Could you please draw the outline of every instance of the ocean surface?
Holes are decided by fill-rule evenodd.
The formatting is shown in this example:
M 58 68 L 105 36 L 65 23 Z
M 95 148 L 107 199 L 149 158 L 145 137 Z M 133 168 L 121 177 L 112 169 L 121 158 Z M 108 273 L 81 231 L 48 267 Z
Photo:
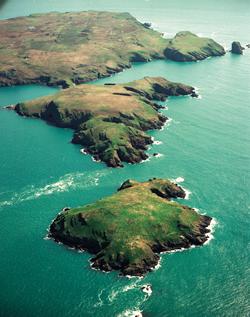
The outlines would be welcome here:
M 197 87 L 202 98 L 196 100 L 189 97 L 170 98 L 166 103 L 165 115 L 172 119 L 163 131 L 150 132 L 158 142 L 147 152 L 163 154 L 138 165 L 127 165 L 122 169 L 109 169 L 104 164 L 93 162 L 90 156 L 82 155 L 79 147 L 70 143 L 72 131 L 51 126 L 39 120 L 23 118 L 8 110 L 0 109 L 0 238 L 0 317 L 86 317 L 95 316 L 106 317 L 131 316 L 134 311 L 143 311 L 145 317 L 195 317 L 250 316 L 250 249 L 249 245 L 250 181 L 250 148 L 249 144 L 250 128 L 250 48 L 241 56 L 228 54 L 219 58 L 211 58 L 198 63 L 179 63 L 168 61 L 134 64 L 132 68 L 110 78 L 101 80 L 92 84 L 108 82 L 126 82 L 146 76 L 161 76 Z M 189 200 L 182 202 L 216 218 L 214 238 L 205 246 L 162 256 L 160 267 L 142 279 L 120 278 L 116 272 L 106 274 L 90 269 L 88 253 L 78 253 L 45 239 L 48 227 L 61 208 L 86 204 L 113 193 L 123 181 L 129 178 L 144 180 L 152 177 L 183 178 L 182 184 L 190 193 Z M 57 11 L 98 10 L 129 11 L 141 21 L 153 22 L 153 27 L 171 37 L 180 30 L 189 30 L 202 35 L 212 37 L 228 48 L 233 40 L 240 40 L 244 45 L 250 42 L 250 0 L 240 0 L 201 1 L 135 0 L 118 1 L 114 0 L 52 0 L 48 1 L 22 0 L 9 0 L 0 9 L 0 19 L 38 12 Z M 22 86 L 0 89 L 0 107 L 36 97 L 55 93 L 58 89 L 38 86 Z M 148 296 L 140 290 L 141 286 L 148 283 L 152 285 L 152 295 Z

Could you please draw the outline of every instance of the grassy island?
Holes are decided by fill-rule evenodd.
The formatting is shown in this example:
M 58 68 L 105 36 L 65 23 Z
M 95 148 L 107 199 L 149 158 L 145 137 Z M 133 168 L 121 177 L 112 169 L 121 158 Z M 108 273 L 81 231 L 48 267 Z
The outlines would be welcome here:
M 81 85 L 63 90 L 54 95 L 44 97 L 24 103 L 17 104 L 14 108 L 18 114 L 30 117 L 40 118 L 59 127 L 67 127 L 75 130 L 72 142 L 84 146 L 86 153 L 93 155 L 96 160 L 101 160 L 111 167 L 117 167 L 122 166 L 122 162 L 137 163 L 147 158 L 145 151 L 148 145 L 152 143 L 152 138 L 144 132 L 151 129 L 160 129 L 168 119 L 158 112 L 159 106 L 152 100 L 165 100 L 168 96 L 191 95 L 195 96 L 194 88 L 180 83 L 174 83 L 160 77 L 146 77 L 146 78 L 126 84 L 98 85 Z
M 97 268 L 105 271 L 120 270 L 123 275 L 143 275 L 156 266 L 159 260 L 159 253 L 184 248 L 188 248 L 193 245 L 202 245 L 207 241 L 209 231 L 208 227 L 211 221 L 210 217 L 198 214 L 195 210 L 170 200 L 177 197 L 184 198 L 186 194 L 181 187 L 168 180 L 158 179 L 152 179 L 142 183 L 130 180 L 126 181 L 114 195 L 100 200 L 92 204 L 72 209 L 67 208 L 59 214 L 50 226 L 49 236 L 56 241 L 77 249 L 86 250 L 95 255 L 91 260 L 93 268 Z
M 88 12 L 33 14 L 27 17 L 14 18 L 0 21 L 0 86 L 37 83 L 42 84 L 67 87 L 108 76 L 131 66 L 131 62 L 145 62 L 150 60 L 167 58 L 179 61 L 193 61 L 205 58 L 209 56 L 219 56 L 225 54 L 224 48 L 212 40 L 200 38 L 189 32 L 178 33 L 174 39 L 166 39 L 158 32 L 153 30 L 146 24 L 142 24 L 128 13 L 117 13 L 88 11 Z

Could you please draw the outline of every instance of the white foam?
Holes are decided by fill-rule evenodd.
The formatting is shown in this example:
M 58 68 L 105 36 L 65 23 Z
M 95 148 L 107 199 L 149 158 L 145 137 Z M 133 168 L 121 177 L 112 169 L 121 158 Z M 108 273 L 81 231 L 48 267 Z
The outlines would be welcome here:
M 151 158 L 149 157 L 146 159 L 141 161 L 140 164 L 144 163 L 149 162 Z
M 159 269 L 160 269 L 161 265 L 161 262 L 162 258 L 160 257 L 158 262 L 157 265 L 152 269 L 155 270 L 155 271 Z
M 206 235 L 208 239 L 207 240 L 204 244 L 205 245 L 209 244 L 211 241 L 212 240 L 214 239 L 214 235 L 213 234 L 215 230 L 215 227 L 218 223 L 216 219 L 214 218 L 213 217 L 209 226 L 206 228 L 210 230 L 210 232 Z
M 111 301 L 111 304 L 118 295 L 120 293 L 118 289 L 117 291 L 112 290 L 110 295 L 108 295 L 108 299 L 110 303 Z
M 167 122 L 166 120 L 165 122 L 161 128 L 160 131 L 162 131 L 174 120 L 172 118 L 168 118 Z
M 198 213 L 200 213 L 200 209 L 195 207 L 193 208 L 192 209 Z
M 96 160 L 93 156 L 91 157 L 93 162 L 97 162 L 98 163 L 102 161 L 98 159 L 97 158 Z
M 91 269 L 95 271 L 96 271 L 108 274 L 112 272 L 110 271 L 105 271 L 95 267 L 93 267 L 93 263 L 91 262 L 91 258 L 89 261 Z
M 105 290 L 106 289 L 103 289 L 99 292 L 98 297 L 98 302 L 93 306 L 95 307 L 99 307 L 104 305 L 102 304 L 104 304 L 102 299 L 102 295 Z
M 181 248 L 179 249 L 178 249 L 167 251 L 160 252 L 161 255 L 167 254 L 171 254 L 179 252 L 183 252 L 185 250 L 189 250 L 185 248 Z M 191 245 L 190 249 L 192 247 Z
M 159 158 L 164 156 L 164 154 L 158 153 L 157 154 L 153 156 L 156 158 Z
M 161 141 L 155 141 L 154 140 L 153 145 L 160 145 L 164 143 Z
M 0 201 L 0 208 L 6 206 L 14 205 L 22 202 L 37 199 L 43 196 L 52 195 L 52 194 L 66 192 L 70 190 L 74 190 L 80 188 L 88 188 L 92 186 L 98 186 L 100 177 L 104 174 L 104 172 L 86 173 L 81 173 L 77 172 L 73 173 L 67 174 L 61 177 L 56 181 L 41 187 L 36 187 L 33 185 L 25 187 L 22 191 L 18 193 L 14 193 L 8 200 Z
M 141 287 L 142 291 L 148 295 L 149 296 L 153 295 L 152 294 L 152 289 L 150 285 L 146 284 L 147 285 L 144 285 Z
M 135 281 L 135 282 L 125 286 L 122 290 L 124 292 L 126 292 L 133 289 L 137 288 L 137 285 L 140 280 L 140 279 L 137 278 Z
M 134 310 L 132 309 L 128 309 L 126 310 L 120 314 L 117 315 L 117 317 L 143 317 L 142 312 L 142 311 L 138 309 Z
M 174 182 L 177 183 L 181 183 L 185 181 L 186 180 L 182 177 L 176 177 L 178 178 L 174 179 Z
M 136 276 L 128 275 L 124 275 L 129 279 L 135 279 L 140 280 L 144 278 L 144 276 Z
M 85 149 L 80 149 L 80 152 L 85 155 L 87 155 L 88 154 Z
M 190 195 L 193 193 L 187 189 L 183 187 L 181 188 L 184 190 L 185 194 L 185 198 L 183 199 L 188 200 L 190 199 Z
M 13 204 L 13 201 L 11 200 L 7 201 L 9 200 L 4 201 L 0 202 L 0 207 L 9 206 Z

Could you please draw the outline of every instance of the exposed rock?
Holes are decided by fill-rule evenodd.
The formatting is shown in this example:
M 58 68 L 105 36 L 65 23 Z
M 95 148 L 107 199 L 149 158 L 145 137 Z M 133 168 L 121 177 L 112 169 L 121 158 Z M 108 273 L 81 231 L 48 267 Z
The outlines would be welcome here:
M 151 28 L 152 24 L 148 22 L 146 22 L 142 24 L 145 26 L 143 27 L 147 28 Z
M 234 41 L 233 43 L 232 41 L 232 46 L 231 53 L 236 54 L 243 54 L 244 47 L 241 46 L 240 42 Z

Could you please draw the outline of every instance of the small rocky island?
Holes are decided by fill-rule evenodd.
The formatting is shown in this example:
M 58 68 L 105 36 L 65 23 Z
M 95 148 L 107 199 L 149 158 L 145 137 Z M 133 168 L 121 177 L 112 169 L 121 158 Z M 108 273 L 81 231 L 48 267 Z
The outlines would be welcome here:
M 211 39 L 199 37 L 189 32 L 180 32 L 172 39 L 164 39 L 160 33 L 151 29 L 149 23 L 141 23 L 128 13 L 97 12 L 90 11 L 84 12 L 33 14 L 27 17 L 14 18 L 0 21 L 0 36 L 1 40 L 0 51 L 0 86 L 7 86 L 25 84 L 42 84 L 52 86 L 62 86 L 63 88 L 109 76 L 131 66 L 131 62 L 145 62 L 155 59 L 171 59 L 177 61 L 195 61 L 204 59 L 210 56 L 220 56 L 225 54 L 224 48 Z
M 178 185 L 168 180 L 160 179 L 152 179 L 146 182 L 140 182 L 129 180 L 122 184 L 117 193 L 91 204 L 73 209 L 67 208 L 59 214 L 51 224 L 48 236 L 56 241 L 79 250 L 86 250 L 95 256 L 91 259 L 92 267 L 104 271 L 119 270 L 122 275 L 142 276 L 153 269 L 159 262 L 159 253 L 202 245 L 209 239 L 209 226 L 212 219 L 207 216 L 198 214 L 195 210 L 170 200 L 174 198 L 185 198 L 185 191 Z
M 58 127 L 70 128 L 75 131 L 72 142 L 76 144 L 80 144 L 85 148 L 85 152 L 91 154 L 95 160 L 101 160 L 111 167 L 121 167 L 123 162 L 132 163 L 136 163 L 140 162 L 148 157 L 145 152 L 149 144 L 153 143 L 152 138 L 145 133 L 145 131 L 155 129 L 160 129 L 168 119 L 158 112 L 160 106 L 153 101 L 156 100 L 164 100 L 169 96 L 175 96 L 186 95 L 197 96 L 193 87 L 179 83 L 174 83 L 160 77 L 145 77 L 144 79 L 138 80 L 125 84 L 91 85 L 80 85 L 71 88 L 65 89 L 54 95 L 44 97 L 28 102 L 17 104 L 14 108 L 19 115 L 31 117 L 40 118 Z
M 242 47 L 240 42 L 235 41 L 233 42 L 232 43 L 231 53 L 241 55 L 243 54 L 243 50 L 246 48 Z

